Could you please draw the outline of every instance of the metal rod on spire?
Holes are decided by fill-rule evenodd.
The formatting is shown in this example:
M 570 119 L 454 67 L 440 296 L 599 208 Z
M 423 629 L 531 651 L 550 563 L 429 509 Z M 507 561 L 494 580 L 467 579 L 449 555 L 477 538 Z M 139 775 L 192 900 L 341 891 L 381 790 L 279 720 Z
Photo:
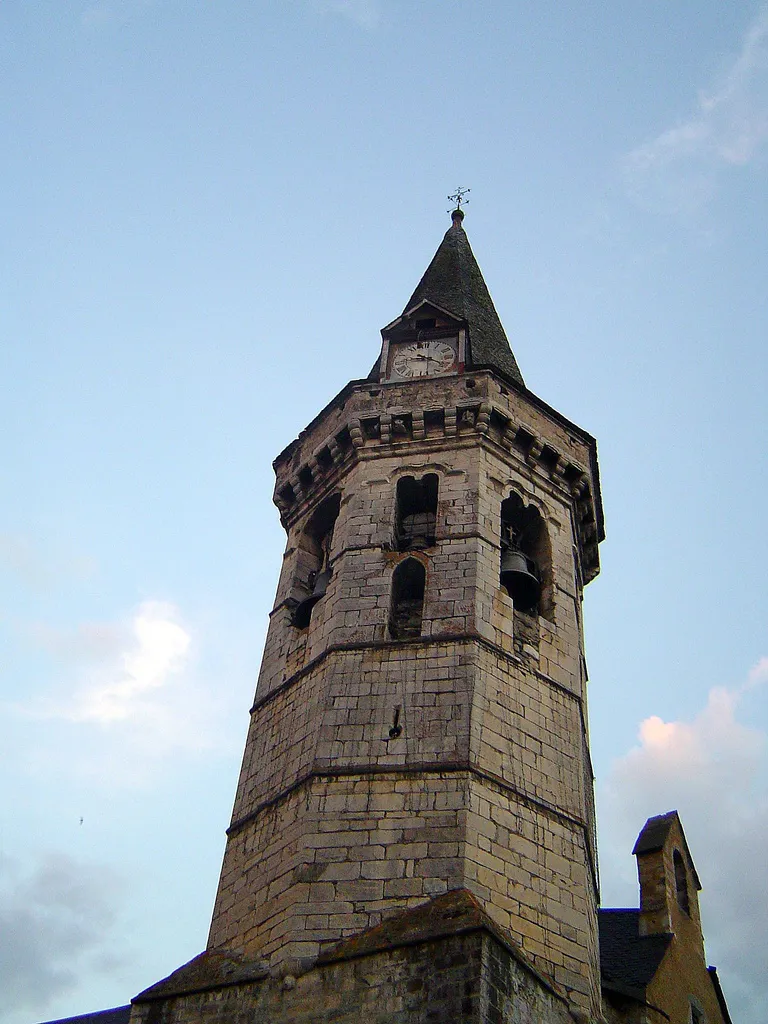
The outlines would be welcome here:
M 456 202 L 455 210 L 461 210 L 462 203 L 466 204 L 470 201 L 464 197 L 472 190 L 469 188 L 465 188 L 459 187 L 454 194 L 448 195 L 447 198 L 452 202 Z M 449 214 L 454 211 L 448 210 Z

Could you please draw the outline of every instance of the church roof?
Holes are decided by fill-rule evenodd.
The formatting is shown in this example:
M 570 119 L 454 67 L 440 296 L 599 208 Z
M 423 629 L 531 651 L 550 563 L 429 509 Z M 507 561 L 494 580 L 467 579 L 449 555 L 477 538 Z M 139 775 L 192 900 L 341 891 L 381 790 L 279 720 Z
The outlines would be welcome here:
M 640 935 L 639 928 L 640 911 L 635 909 L 599 910 L 599 938 L 602 987 L 644 1002 L 645 990 L 657 971 L 672 939 L 669 934 Z
M 131 1005 L 127 1005 L 119 1007 L 103 1010 L 73 1017 L 59 1019 L 55 1021 L 46 1022 L 46 1024 L 128 1024 L 131 1011 Z
M 237 985 L 262 979 L 270 974 L 264 961 L 250 960 L 228 950 L 209 949 L 194 958 L 166 978 L 146 989 L 134 998 L 134 1002 L 144 1002 L 203 991 L 225 986 Z
M 524 381 L 462 224 L 464 213 L 460 210 L 453 210 L 452 225 L 446 233 L 432 260 L 404 309 L 404 315 L 425 301 L 449 312 L 466 323 L 468 327 L 470 357 L 467 361 L 468 366 L 488 366 L 498 370 L 523 386 Z

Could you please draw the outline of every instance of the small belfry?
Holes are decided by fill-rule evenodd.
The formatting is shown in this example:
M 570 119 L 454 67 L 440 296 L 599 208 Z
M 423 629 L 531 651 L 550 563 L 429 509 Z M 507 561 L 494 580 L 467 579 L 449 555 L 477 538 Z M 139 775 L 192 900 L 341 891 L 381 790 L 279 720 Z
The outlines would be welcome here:
M 512 937 L 531 964 L 558 984 L 573 1005 L 595 1013 L 599 1002 L 596 932 L 597 880 L 592 782 L 586 723 L 586 673 L 581 631 L 581 589 L 597 572 L 602 519 L 594 439 L 528 392 L 463 228 L 464 212 L 456 208 L 450 228 L 401 315 L 383 329 L 380 357 L 369 378 L 349 384 L 275 461 L 277 503 L 288 539 L 265 649 L 210 936 L 210 947 L 234 950 L 298 973 L 342 940 L 449 891 L 465 890 L 489 918 Z

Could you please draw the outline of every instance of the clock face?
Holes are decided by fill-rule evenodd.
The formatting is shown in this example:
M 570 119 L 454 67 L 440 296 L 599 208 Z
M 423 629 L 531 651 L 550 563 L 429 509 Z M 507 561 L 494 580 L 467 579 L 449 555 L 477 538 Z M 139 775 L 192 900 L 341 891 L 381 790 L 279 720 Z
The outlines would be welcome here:
M 392 376 L 404 379 L 426 376 L 448 372 L 456 365 L 456 352 L 453 346 L 446 341 L 428 341 L 407 343 L 397 348 L 392 359 Z

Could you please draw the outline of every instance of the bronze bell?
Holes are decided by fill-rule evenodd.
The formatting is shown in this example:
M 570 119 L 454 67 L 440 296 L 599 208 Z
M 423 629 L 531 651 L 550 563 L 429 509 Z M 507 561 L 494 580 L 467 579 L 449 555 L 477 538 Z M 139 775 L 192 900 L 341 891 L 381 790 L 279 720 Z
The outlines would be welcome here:
M 540 585 L 536 563 L 517 548 L 508 547 L 502 552 L 500 578 L 515 606 L 522 611 L 530 611 L 537 605 L 540 595 Z
M 296 626 L 300 628 L 305 628 L 309 624 L 312 610 L 315 604 L 325 595 L 331 575 L 331 571 L 327 569 L 315 575 L 313 588 L 311 594 L 297 605 L 294 613 L 293 621 Z

